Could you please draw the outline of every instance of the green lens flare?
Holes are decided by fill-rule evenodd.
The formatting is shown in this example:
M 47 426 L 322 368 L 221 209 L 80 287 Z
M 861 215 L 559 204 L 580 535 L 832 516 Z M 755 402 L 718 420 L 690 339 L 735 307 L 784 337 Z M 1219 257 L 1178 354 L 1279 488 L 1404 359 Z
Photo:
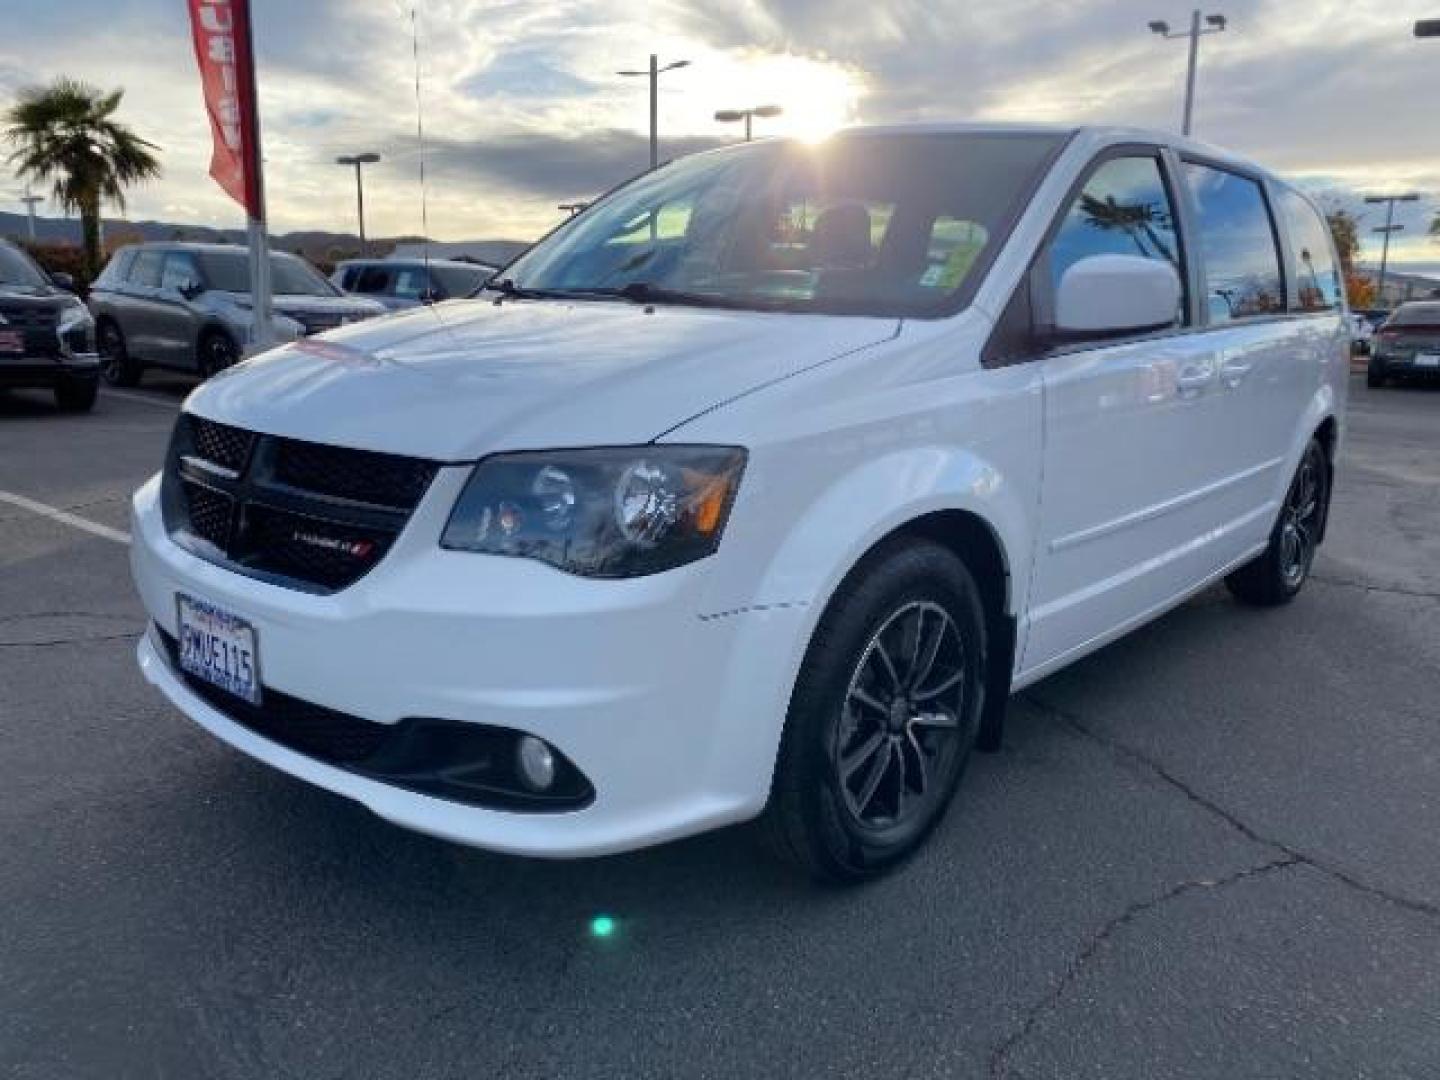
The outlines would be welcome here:
M 593 937 L 602 939 L 611 937 L 617 929 L 617 924 L 613 917 L 606 915 L 598 915 L 591 919 L 590 930 Z

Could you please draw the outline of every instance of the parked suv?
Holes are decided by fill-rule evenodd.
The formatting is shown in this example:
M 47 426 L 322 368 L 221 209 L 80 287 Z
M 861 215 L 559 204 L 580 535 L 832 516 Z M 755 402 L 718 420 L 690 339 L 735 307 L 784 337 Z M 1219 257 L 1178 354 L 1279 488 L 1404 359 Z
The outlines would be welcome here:
M 132 564 L 152 626 L 138 648 L 143 674 L 195 721 L 243 751 L 424 833 L 509 852 L 574 857 L 638 847 L 759 816 L 780 848 L 820 876 L 857 880 L 895 866 L 941 819 L 973 750 L 998 747 L 1007 697 L 1223 579 L 1244 603 L 1281 605 L 1302 589 L 1324 533 L 1348 377 L 1348 339 L 1335 250 L 1315 205 L 1255 164 L 1200 144 L 1135 130 L 929 125 L 849 131 L 815 147 L 787 140 L 748 144 L 682 158 L 614 191 L 523 255 L 475 301 L 445 304 L 285 346 L 189 397 L 162 471 L 134 497 Z
M 212 375 L 241 359 L 250 332 L 251 306 L 248 251 L 243 246 L 181 243 L 148 243 L 120 249 L 111 259 L 92 288 L 90 304 L 95 318 L 104 378 L 114 385 L 135 386 L 148 366 Z M 382 314 L 386 308 L 374 302 L 345 296 L 308 263 L 293 254 L 275 253 L 270 257 L 275 316 L 272 333 L 277 340 L 286 341 Z
M 482 264 L 450 260 L 369 260 L 357 259 L 340 262 L 331 277 L 332 283 L 349 294 L 363 296 L 376 300 L 392 311 L 440 301 L 471 296 L 494 274 L 496 268 Z
M 0 388 L 36 388 L 52 390 L 60 407 L 68 411 L 89 411 L 97 398 L 99 359 L 95 352 L 93 322 L 83 302 L 71 292 L 69 279 L 61 274 L 52 280 L 24 251 L 0 239 Z

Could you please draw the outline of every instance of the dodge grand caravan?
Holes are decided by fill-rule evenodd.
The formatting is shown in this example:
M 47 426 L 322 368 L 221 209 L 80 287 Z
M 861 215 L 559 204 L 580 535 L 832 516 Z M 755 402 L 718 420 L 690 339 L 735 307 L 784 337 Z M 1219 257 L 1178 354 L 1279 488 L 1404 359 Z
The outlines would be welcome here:
M 134 496 L 133 573 L 153 624 L 138 647 L 144 675 L 193 720 L 242 751 L 416 830 L 477 846 L 547 857 L 629 850 L 758 816 L 778 847 L 816 875 L 853 880 L 883 872 L 919 845 L 946 809 L 972 751 L 999 746 L 1006 697 L 1223 579 L 1241 602 L 1279 606 L 1302 588 L 1324 532 L 1346 388 L 1348 342 L 1334 249 L 1314 205 L 1258 166 L 1209 146 L 1140 131 L 956 125 L 852 130 L 819 145 L 761 142 L 688 157 L 630 182 L 555 230 L 474 299 L 441 304 L 286 345 L 222 373 L 188 399 L 162 471 Z

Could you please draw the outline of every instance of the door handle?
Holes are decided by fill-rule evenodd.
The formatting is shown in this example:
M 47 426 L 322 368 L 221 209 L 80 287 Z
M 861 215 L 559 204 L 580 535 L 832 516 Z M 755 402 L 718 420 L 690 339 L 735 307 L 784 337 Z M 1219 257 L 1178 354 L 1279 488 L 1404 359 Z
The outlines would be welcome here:
M 1179 372 L 1176 383 L 1178 392 L 1183 396 L 1195 396 L 1202 392 L 1213 380 L 1215 372 L 1213 367 L 1207 364 L 1188 365 Z

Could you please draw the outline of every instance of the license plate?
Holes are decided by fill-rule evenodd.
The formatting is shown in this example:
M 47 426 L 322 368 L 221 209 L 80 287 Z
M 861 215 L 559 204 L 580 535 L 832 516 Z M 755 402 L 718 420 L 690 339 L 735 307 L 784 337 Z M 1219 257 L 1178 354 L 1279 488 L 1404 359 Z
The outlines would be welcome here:
M 1416 355 L 1415 364 L 1417 367 L 1440 368 L 1440 354 L 1428 353 Z
M 257 633 L 249 622 L 216 606 L 181 594 L 177 596 L 179 661 L 183 670 L 257 706 L 260 702 L 260 690 Z
M 0 354 L 18 354 L 24 352 L 25 346 L 23 333 L 19 331 L 0 329 Z

